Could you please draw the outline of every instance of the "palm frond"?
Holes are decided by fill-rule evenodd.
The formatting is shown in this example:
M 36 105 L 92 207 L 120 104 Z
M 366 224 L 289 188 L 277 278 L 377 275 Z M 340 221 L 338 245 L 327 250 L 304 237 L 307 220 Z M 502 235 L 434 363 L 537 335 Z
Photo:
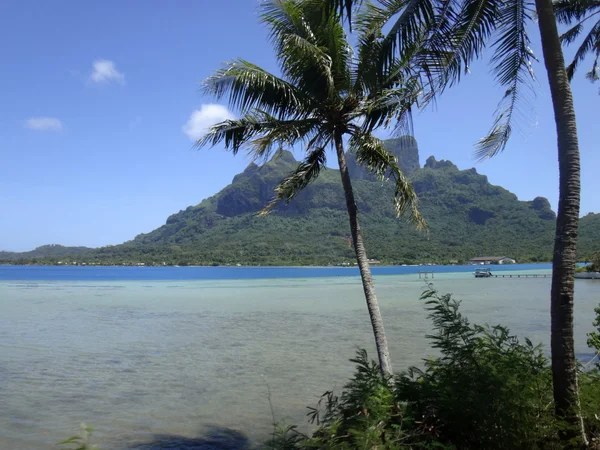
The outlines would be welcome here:
M 500 0 L 466 0 L 457 8 L 452 10 L 447 14 L 448 18 L 433 39 L 436 45 L 446 49 L 450 58 L 439 78 L 437 90 L 442 90 L 445 86 L 454 84 L 460 81 L 462 73 L 468 73 L 470 64 L 481 56 L 486 43 L 499 25 L 499 13 L 504 2 Z
M 505 94 L 498 107 L 493 127 L 488 134 L 477 143 L 475 154 L 477 159 L 482 160 L 493 157 L 504 149 L 511 134 L 515 115 L 518 114 L 524 96 L 529 92 L 533 92 L 533 83 L 535 79 L 532 62 L 537 59 L 530 48 L 530 41 L 526 28 L 533 15 L 533 4 L 528 0 L 507 0 L 499 12 L 498 38 L 494 43 L 495 50 L 491 60 L 497 82 L 506 88 Z M 523 115 L 522 119 L 527 120 Z
M 354 86 L 356 90 L 363 90 L 367 92 L 368 96 L 372 96 L 382 89 L 390 89 L 403 85 L 406 79 L 427 77 L 426 64 L 422 64 L 428 51 L 422 47 L 421 43 L 416 42 L 401 53 L 390 55 L 386 47 L 386 40 L 381 31 L 361 31 L 358 38 L 360 41 Z M 382 59 L 386 59 L 385 65 Z
M 564 33 L 560 35 L 560 40 L 562 44 L 569 45 L 574 42 L 579 36 L 583 30 L 583 26 L 581 23 L 577 23 Z
M 435 11 L 436 0 L 380 0 L 379 4 L 367 3 L 358 14 L 355 22 L 360 35 L 363 39 L 371 35 L 383 35 L 380 46 L 379 62 L 385 67 L 392 64 L 396 55 L 403 55 L 407 50 L 415 45 L 422 45 L 426 40 L 428 31 L 434 28 L 436 22 Z M 390 30 L 384 33 L 384 28 L 393 20 Z
M 275 187 L 275 197 L 257 214 L 262 215 L 268 215 L 276 205 L 281 201 L 288 203 L 301 191 L 313 181 L 317 178 L 321 170 L 325 168 L 326 158 L 325 147 L 319 147 L 312 150 L 306 158 L 298 166 L 294 171 Z
M 255 160 L 260 159 L 265 160 L 270 157 L 275 147 L 284 146 L 292 146 L 300 141 L 308 141 L 318 134 L 320 122 L 316 119 L 311 118 L 298 120 L 280 120 L 263 111 L 255 110 L 238 119 L 225 121 L 217 124 L 210 128 L 208 132 L 196 142 L 196 146 L 200 148 L 208 145 L 213 146 L 219 143 L 224 143 L 226 149 L 236 155 L 242 147 L 247 147 Z
M 554 0 L 553 3 L 554 10 L 557 21 L 564 24 L 570 24 L 575 21 L 580 22 L 586 20 L 590 17 L 600 12 L 600 0 Z
M 203 82 L 204 93 L 213 96 L 218 100 L 227 97 L 229 105 L 233 108 L 245 111 L 251 108 L 260 109 L 281 118 L 288 116 L 300 117 L 309 113 L 315 108 L 312 99 L 295 86 L 288 82 L 243 59 L 238 59 L 227 64 Z
M 595 17 L 600 15 L 600 0 L 555 0 L 553 3 L 555 14 L 559 22 L 570 25 L 575 22 L 573 26 L 560 36 L 561 42 L 567 45 L 573 44 L 583 31 L 585 22 Z M 571 81 L 577 68 L 589 53 L 595 53 L 596 57 L 590 71 L 586 74 L 586 78 L 593 82 L 598 79 L 597 56 L 600 51 L 600 19 L 592 27 L 578 48 L 572 61 L 567 67 L 567 76 Z
M 567 74 L 570 81 L 572 79 L 577 68 L 587 55 L 593 52 L 598 52 L 600 49 L 600 19 L 592 28 L 579 46 L 571 63 L 567 67 Z
M 412 113 L 412 109 L 414 105 L 419 105 L 419 97 L 422 93 L 422 85 L 418 76 L 413 76 L 412 78 L 404 80 L 402 84 L 390 89 L 383 89 L 378 91 L 363 103 L 361 110 L 362 114 L 362 126 L 363 132 L 370 132 L 379 127 L 389 127 L 395 123 L 400 124 L 405 123 L 406 119 L 410 120 Z
M 321 101 L 326 99 L 334 93 L 334 79 L 332 71 L 332 61 L 324 42 L 319 42 L 317 32 L 327 18 L 323 13 L 316 15 L 313 2 L 277 0 L 271 0 L 263 3 L 261 21 L 270 27 L 270 38 L 276 50 L 278 62 L 285 77 L 304 92 L 310 92 Z
M 426 223 L 418 209 L 418 198 L 410 182 L 405 176 L 398 165 L 396 157 L 388 152 L 385 148 L 381 140 L 368 133 L 354 133 L 349 142 L 350 150 L 356 153 L 357 162 L 365 167 L 383 181 L 391 178 L 394 183 L 395 189 L 393 201 L 396 214 L 399 216 L 409 212 L 409 219 L 416 224 L 418 228 L 426 228 Z
M 594 82 L 600 80 L 600 68 L 598 62 L 598 61 L 600 57 L 600 46 L 596 52 L 596 53 L 591 70 L 587 73 L 586 72 L 586 77 L 589 81 Z
M 327 13 L 335 12 L 340 15 L 343 20 L 346 15 L 349 26 L 352 31 L 352 16 L 353 10 L 359 8 L 363 2 L 363 0 L 328 0 L 328 8 Z

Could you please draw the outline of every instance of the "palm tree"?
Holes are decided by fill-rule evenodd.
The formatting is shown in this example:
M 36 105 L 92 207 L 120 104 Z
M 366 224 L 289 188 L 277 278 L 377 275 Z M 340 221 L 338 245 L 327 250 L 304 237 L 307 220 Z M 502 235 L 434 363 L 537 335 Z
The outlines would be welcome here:
M 575 23 L 571 28 L 560 36 L 561 41 L 565 44 L 569 45 L 575 42 L 584 30 L 589 20 L 594 18 L 598 20 L 591 27 L 583 40 L 579 46 L 573 59 L 567 68 L 567 74 L 570 80 L 572 79 L 576 70 L 579 65 L 589 54 L 593 54 L 594 57 L 591 69 L 586 75 L 587 79 L 594 82 L 600 79 L 600 68 L 599 64 L 600 54 L 600 0 L 556 0 L 554 3 L 554 8 L 557 19 L 561 23 L 572 25 L 574 21 Z
M 398 214 L 409 212 L 413 222 L 420 226 L 425 225 L 418 211 L 416 194 L 400 169 L 394 156 L 387 152 L 382 142 L 372 134 L 373 130 L 409 116 L 411 107 L 420 91 L 421 71 L 427 67 L 427 58 L 423 55 L 421 66 L 410 65 L 408 59 L 392 58 L 386 70 L 380 70 L 376 57 L 379 40 L 360 35 L 357 51 L 350 46 L 339 15 L 327 10 L 328 0 L 273 0 L 263 3 L 261 19 L 268 27 L 282 75 L 278 76 L 242 59 L 231 61 L 204 82 L 204 92 L 219 99 L 226 98 L 232 108 L 242 111 L 241 118 L 218 123 L 196 143 L 199 147 L 221 143 L 234 154 L 245 148 L 256 159 L 265 160 L 283 146 L 302 145 L 307 155 L 296 169 L 275 188 L 275 198 L 260 212 L 265 215 L 282 201 L 289 202 L 326 168 L 327 148 L 334 147 L 345 196 L 353 243 L 376 344 L 382 375 L 388 378 L 392 373 L 390 355 L 358 216 L 358 210 L 347 165 L 346 148 L 355 153 L 357 161 L 382 179 L 389 178 L 395 183 L 394 206 Z
M 557 27 L 552 0 L 536 0 L 536 7 L 545 63 L 553 104 L 557 135 L 559 170 L 559 199 L 553 259 L 553 269 L 551 293 L 551 344 L 554 399 L 557 416 L 569 425 L 561 434 L 562 440 L 575 448 L 587 445 L 580 408 L 573 330 L 574 281 L 576 265 L 576 253 L 580 206 L 580 162 L 575 113 L 572 96 Z
M 388 57 L 383 56 L 378 59 L 385 67 L 392 55 L 401 54 L 415 42 L 415 36 L 419 36 L 439 54 L 445 52 L 444 70 L 438 70 L 430 88 L 430 93 L 434 94 L 457 80 L 472 60 L 479 57 L 486 45 L 495 48 L 491 60 L 498 83 L 507 89 L 490 132 L 477 144 L 476 155 L 481 159 L 489 158 L 503 151 L 510 136 L 524 89 L 532 88 L 530 82 L 534 79 L 532 61 L 536 59 L 528 44 L 527 25 L 532 19 L 534 4 L 537 15 L 546 70 L 553 104 L 556 127 L 559 167 L 559 200 L 555 237 L 551 294 L 551 345 L 554 395 L 556 416 L 568 425 L 562 428 L 561 438 L 567 445 L 575 447 L 587 445 L 580 410 L 573 331 L 574 280 L 580 197 L 580 166 L 575 114 L 568 74 L 565 65 L 552 0 L 484 0 L 380 0 L 380 6 L 365 1 L 355 20 L 364 35 L 369 28 L 374 35 L 380 35 L 384 28 L 390 30 L 385 38 Z M 362 4 L 363 0 L 329 0 L 329 9 L 351 18 L 352 10 Z M 580 48 L 588 52 L 593 48 L 598 57 L 600 25 L 596 24 Z M 566 2 L 593 2 L 593 6 L 585 7 L 589 17 L 597 12 L 598 0 L 558 0 Z M 570 68 L 571 73 L 583 56 L 579 52 Z M 568 36 L 575 36 L 582 29 L 576 25 Z M 572 15 L 583 19 L 583 12 Z M 596 61 L 592 73 L 597 76 Z

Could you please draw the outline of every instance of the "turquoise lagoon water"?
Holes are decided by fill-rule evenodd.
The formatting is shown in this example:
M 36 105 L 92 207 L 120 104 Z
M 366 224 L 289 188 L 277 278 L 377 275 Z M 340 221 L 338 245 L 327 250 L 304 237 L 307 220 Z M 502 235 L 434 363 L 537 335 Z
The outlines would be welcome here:
M 341 387 L 353 369 L 348 360 L 360 346 L 375 354 L 360 282 L 353 269 L 143 268 L 86 268 L 0 267 L 0 449 L 44 449 L 73 434 L 82 420 L 96 428 L 96 441 L 103 449 L 149 449 L 172 448 L 216 449 L 248 448 L 265 437 L 272 423 L 269 395 L 277 418 L 288 418 L 306 432 L 306 406 L 313 405 L 323 391 Z M 463 310 L 473 322 L 507 324 L 515 334 L 548 344 L 550 278 L 475 279 L 468 268 L 454 268 L 462 272 L 442 272 L 435 266 L 434 286 L 441 292 L 452 292 L 463 301 Z M 425 268 L 377 268 L 375 280 L 396 371 L 418 363 L 433 352 L 424 336 L 431 329 L 419 298 L 425 283 L 415 272 Z M 584 335 L 592 329 L 593 310 L 600 300 L 600 281 L 576 280 L 576 343 L 579 354 L 588 354 Z M 550 273 L 549 265 L 504 267 L 514 273 Z

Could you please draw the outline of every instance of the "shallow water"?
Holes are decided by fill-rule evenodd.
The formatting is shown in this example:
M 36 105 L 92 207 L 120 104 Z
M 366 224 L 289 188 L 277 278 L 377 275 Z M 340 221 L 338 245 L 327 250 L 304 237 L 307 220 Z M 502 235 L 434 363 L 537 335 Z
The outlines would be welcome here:
M 0 449 L 45 449 L 76 431 L 80 420 L 96 427 L 96 441 L 103 449 L 124 448 L 245 448 L 262 439 L 270 428 L 269 391 L 276 416 L 301 425 L 306 430 L 306 405 L 313 405 L 324 391 L 343 385 L 353 368 L 348 361 L 358 347 L 366 347 L 374 357 L 373 341 L 359 277 L 338 277 L 223 280 L 60 281 L 0 280 Z M 439 292 L 452 292 L 463 301 L 463 310 L 474 323 L 501 323 L 510 327 L 514 333 L 544 344 L 548 343 L 550 278 L 475 279 L 468 273 L 437 273 L 434 282 Z M 376 276 L 376 284 L 396 371 L 418 363 L 432 352 L 424 336 L 430 329 L 419 297 L 425 283 L 416 274 Z M 584 335 L 592 329 L 593 309 L 600 300 L 600 281 L 576 280 L 576 352 L 588 353 Z M 536 269 L 535 273 L 549 273 L 548 269 Z

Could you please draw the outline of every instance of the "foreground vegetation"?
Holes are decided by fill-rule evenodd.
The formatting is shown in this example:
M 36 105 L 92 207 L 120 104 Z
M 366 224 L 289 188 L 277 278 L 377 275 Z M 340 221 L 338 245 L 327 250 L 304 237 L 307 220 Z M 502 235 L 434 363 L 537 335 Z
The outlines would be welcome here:
M 589 273 L 594 272 L 600 272 L 600 253 L 598 253 L 592 257 L 590 262 L 591 263 L 583 267 L 581 267 L 576 270 L 579 272 L 585 272 Z
M 425 360 L 423 369 L 414 367 L 394 377 L 392 386 L 380 377 L 375 363 L 368 360 L 366 352 L 360 351 L 354 361 L 357 366 L 355 374 L 339 396 L 328 391 L 317 408 L 311 410 L 310 418 L 318 427 L 311 436 L 298 434 L 295 427 L 277 427 L 268 447 L 274 450 L 313 448 L 332 450 L 353 449 L 455 449 L 468 450 L 563 449 L 565 444 L 560 442 L 559 435 L 564 426 L 558 422 L 554 413 L 551 369 L 541 347 L 535 346 L 526 338 L 523 344 L 504 327 L 472 325 L 459 311 L 459 303 L 449 295 L 441 295 L 430 289 L 423 297 L 435 330 L 428 338 L 441 355 Z M 597 369 L 585 370 L 581 367 L 580 378 L 582 415 L 591 448 L 600 448 L 600 374 Z M 598 351 L 598 333 L 591 333 L 590 343 Z M 600 307 L 597 312 L 600 319 Z

